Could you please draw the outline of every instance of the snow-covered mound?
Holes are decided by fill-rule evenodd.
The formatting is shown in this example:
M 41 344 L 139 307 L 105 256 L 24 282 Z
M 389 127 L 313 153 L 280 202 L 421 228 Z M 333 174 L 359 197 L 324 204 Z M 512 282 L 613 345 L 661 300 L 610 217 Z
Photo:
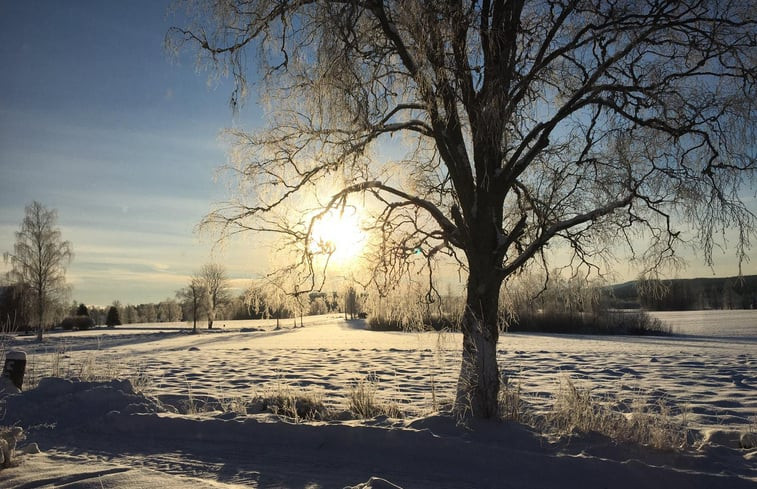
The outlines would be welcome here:
M 114 411 L 125 413 L 150 413 L 166 411 L 153 400 L 137 394 L 129 380 L 113 380 L 109 382 L 80 382 L 50 377 L 41 379 L 38 386 L 34 389 L 20 394 L 11 395 L 5 398 L 5 413 L 3 424 L 27 427 L 66 429 L 87 427 L 102 421 L 109 412 Z

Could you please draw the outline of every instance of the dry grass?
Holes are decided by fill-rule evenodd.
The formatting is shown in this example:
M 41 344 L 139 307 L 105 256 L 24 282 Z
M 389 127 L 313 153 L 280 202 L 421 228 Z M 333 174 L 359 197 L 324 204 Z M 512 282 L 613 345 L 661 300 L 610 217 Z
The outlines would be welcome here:
M 740 440 L 740 448 L 744 449 L 749 450 L 757 449 L 757 416 L 753 416 L 749 418 L 750 424 L 745 431 L 741 433 Z
M 199 401 L 193 394 L 191 383 L 185 377 L 185 381 L 187 388 L 187 398 L 183 400 L 180 406 L 181 412 L 185 414 L 198 414 L 209 411 L 207 403 Z
M 129 378 L 136 393 L 140 393 L 146 396 L 151 396 L 155 394 L 156 388 L 159 382 L 152 373 L 150 373 L 145 367 L 139 367 Z
M 296 422 L 305 421 L 312 421 L 327 420 L 332 418 L 332 412 L 325 404 L 321 396 L 314 392 L 309 392 L 302 390 L 297 390 L 289 386 L 280 386 L 275 391 L 255 400 L 262 405 L 262 409 L 291 418 Z
M 525 422 L 527 414 L 525 407 L 525 403 L 522 398 L 520 383 L 504 375 L 502 384 L 499 393 L 499 407 L 500 417 L 504 420 L 519 422 Z
M 83 353 L 70 353 L 65 345 L 60 345 L 53 353 L 42 355 L 29 354 L 27 360 L 23 389 L 27 390 L 35 388 L 38 384 L 40 379 L 47 377 L 53 377 L 91 382 L 107 381 L 117 378 L 128 378 L 134 382 L 137 378 L 133 375 L 124 377 L 123 365 L 116 361 L 105 358 L 96 351 Z
M 622 413 L 609 407 L 611 403 L 608 399 L 602 399 L 592 395 L 590 389 L 578 387 L 569 377 L 564 377 L 561 382 L 551 410 L 541 418 L 539 427 L 545 434 L 561 436 L 579 433 L 599 433 L 619 442 L 634 443 L 663 450 L 674 450 L 686 447 L 688 443 L 686 423 L 686 411 L 682 409 L 679 415 L 675 415 L 669 403 L 662 399 L 652 403 L 640 398 L 636 400 L 630 413 Z
M 218 400 L 218 404 L 221 410 L 225 413 L 234 413 L 241 416 L 246 416 L 248 413 L 248 401 L 242 396 L 235 396 L 229 397 L 223 396 L 219 396 Z
M 613 408 L 616 403 L 610 398 L 604 398 L 593 395 L 590 389 L 580 387 L 567 376 L 562 378 L 551 407 L 544 412 L 538 413 L 530 411 L 523 395 L 519 382 L 505 377 L 500 392 L 500 415 L 502 419 L 526 424 L 536 429 L 549 438 L 562 438 L 581 434 L 598 433 L 620 443 L 631 443 L 663 450 L 677 450 L 689 446 L 686 408 L 677 409 L 669 399 L 659 399 L 651 402 L 640 394 L 633 402 L 630 412 L 625 413 Z
M 378 390 L 378 382 L 366 379 L 354 382 L 347 394 L 348 410 L 357 417 L 363 419 L 369 419 L 378 416 L 386 416 L 392 418 L 403 418 L 404 414 L 396 403 L 385 402 L 379 401 Z

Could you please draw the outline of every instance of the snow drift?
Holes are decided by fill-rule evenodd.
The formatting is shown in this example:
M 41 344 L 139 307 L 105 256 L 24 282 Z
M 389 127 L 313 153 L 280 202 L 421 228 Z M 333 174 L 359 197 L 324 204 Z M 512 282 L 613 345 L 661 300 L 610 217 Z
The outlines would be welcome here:
M 244 415 L 216 412 L 182 416 L 165 408 L 156 400 L 135 392 L 129 381 L 80 382 L 51 378 L 42 380 L 36 389 L 6 397 L 4 423 L 23 427 L 30 439 L 38 442 L 44 454 L 19 456 L 20 465 L 0 472 L 0 486 L 5 487 L 127 488 L 142 487 L 302 487 L 382 489 L 397 488 L 607 487 L 635 489 L 639 487 L 736 488 L 755 487 L 755 466 L 744 451 L 710 445 L 706 451 L 682 453 L 649 451 L 640 447 L 619 445 L 598 435 L 588 435 L 552 444 L 528 428 L 514 423 L 474 422 L 464 426 L 444 414 L 402 421 L 382 417 L 367 421 L 296 423 L 271 414 Z

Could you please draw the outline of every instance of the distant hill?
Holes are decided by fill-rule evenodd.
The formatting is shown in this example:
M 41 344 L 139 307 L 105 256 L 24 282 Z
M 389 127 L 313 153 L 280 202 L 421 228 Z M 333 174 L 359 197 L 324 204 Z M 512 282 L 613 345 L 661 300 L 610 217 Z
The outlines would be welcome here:
M 757 274 L 739 277 L 715 278 L 672 279 L 652 283 L 648 282 L 644 283 L 633 281 L 615 285 L 610 287 L 612 307 L 631 308 L 640 307 L 652 310 L 690 310 L 713 309 L 750 309 L 757 308 Z

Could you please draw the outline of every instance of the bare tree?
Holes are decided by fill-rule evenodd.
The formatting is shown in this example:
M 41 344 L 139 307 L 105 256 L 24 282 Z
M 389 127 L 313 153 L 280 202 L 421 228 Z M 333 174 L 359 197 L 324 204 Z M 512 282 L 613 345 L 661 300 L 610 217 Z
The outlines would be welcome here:
M 503 283 L 530 262 L 545 263 L 548 243 L 568 245 L 574 266 L 599 270 L 617 245 L 627 244 L 644 271 L 653 272 L 679 259 L 676 251 L 691 225 L 709 264 L 719 231 L 736 230 L 736 255 L 744 260 L 756 219 L 740 197 L 754 176 L 756 41 L 754 5 L 749 2 L 702 0 L 663 1 L 495 0 L 438 2 L 375 0 L 186 1 L 193 18 L 189 26 L 168 31 L 169 49 L 189 45 L 216 74 L 231 73 L 236 85 L 230 101 L 235 109 L 247 95 L 248 50 L 261 65 L 261 89 L 270 99 L 268 128 L 254 133 L 229 131 L 241 192 L 205 219 L 222 227 L 223 232 L 264 231 L 282 234 L 299 256 L 294 263 L 313 287 L 331 251 L 312 246 L 313 223 L 328 211 L 372 199 L 375 229 L 380 234 L 373 285 L 385 287 L 418 264 L 429 269 L 441 257 L 451 257 L 467 274 L 466 308 L 462 319 L 463 355 L 456 399 L 456 412 L 481 417 L 496 416 L 500 377 L 496 360 L 498 297 Z M 409 151 L 405 161 L 387 163 L 371 151 L 400 134 Z
M 197 333 L 197 320 L 206 311 L 207 299 L 208 295 L 201 277 L 197 275 L 193 275 L 190 279 L 189 284 L 184 288 L 179 290 L 176 294 L 178 299 L 190 309 L 193 323 L 193 333 Z
M 201 269 L 198 277 L 207 295 L 206 304 L 206 308 L 208 324 L 208 329 L 212 329 L 213 323 L 216 317 L 218 307 L 226 303 L 231 299 L 228 286 L 228 280 L 224 266 L 217 264 L 204 264 Z
M 295 292 L 286 287 L 290 284 L 286 280 L 286 275 L 276 274 L 266 277 L 261 283 L 261 289 L 264 295 L 265 306 L 269 315 L 275 316 L 276 322 L 276 330 L 280 329 L 280 319 L 294 317 L 294 311 L 297 306 Z M 296 317 L 293 324 L 296 326 Z
M 16 238 L 13 253 L 8 252 L 4 253 L 4 260 L 12 266 L 7 275 L 10 282 L 28 285 L 30 289 L 37 320 L 37 339 L 42 342 L 46 315 L 52 306 L 62 299 L 68 291 L 65 279 L 66 267 L 74 257 L 70 242 L 62 240 L 61 233 L 56 225 L 57 213 L 54 209 L 48 209 L 35 200 L 25 208 L 25 215 L 20 231 L 15 233 Z
M 354 286 L 349 286 L 346 291 L 344 297 L 344 301 L 345 307 L 344 309 L 345 319 L 354 319 L 358 316 L 359 310 L 358 312 L 359 307 L 358 302 L 359 301 L 357 292 Z

